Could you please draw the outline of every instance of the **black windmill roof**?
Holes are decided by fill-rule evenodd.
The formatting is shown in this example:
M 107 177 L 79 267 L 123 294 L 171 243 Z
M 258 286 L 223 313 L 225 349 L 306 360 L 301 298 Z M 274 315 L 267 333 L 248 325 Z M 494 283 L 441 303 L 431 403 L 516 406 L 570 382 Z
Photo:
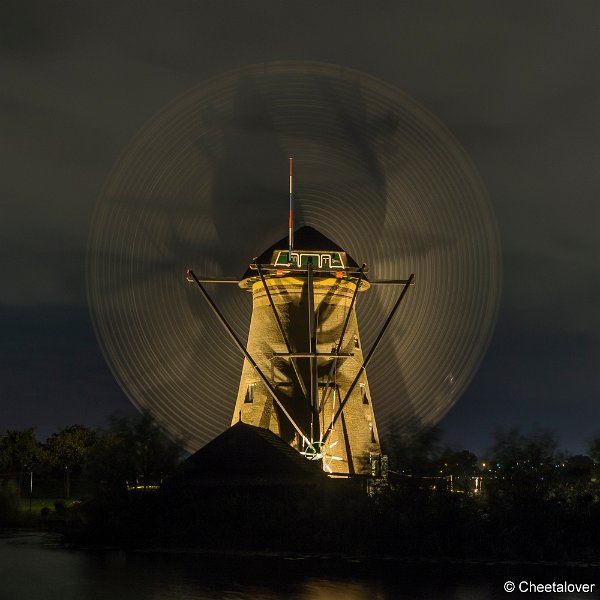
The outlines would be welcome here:
M 293 246 L 294 250 L 309 250 L 329 252 L 347 252 L 343 248 L 339 246 L 319 231 L 310 226 L 303 226 L 294 231 L 293 240 Z M 288 237 L 286 236 L 265 250 L 255 261 L 260 264 L 269 264 L 272 258 L 273 252 L 277 250 L 287 250 L 288 246 Z M 350 255 L 346 253 L 347 266 L 352 267 L 356 267 L 360 266 L 356 262 Z M 248 268 L 241 279 L 245 279 L 257 275 Z

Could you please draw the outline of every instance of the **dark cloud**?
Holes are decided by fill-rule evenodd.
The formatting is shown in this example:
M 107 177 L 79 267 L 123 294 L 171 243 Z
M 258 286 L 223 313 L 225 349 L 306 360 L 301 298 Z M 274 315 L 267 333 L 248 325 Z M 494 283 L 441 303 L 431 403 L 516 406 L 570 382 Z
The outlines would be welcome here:
M 592 395 L 598 392 L 597 370 L 588 357 L 597 357 L 600 338 L 598 256 L 600 121 L 600 79 L 598 72 L 600 9 L 596 1 L 579 1 L 575 7 L 561 2 L 479 2 L 361 3 L 222 2 L 218 3 L 10 2 L 2 4 L 0 23 L 1 112 L 0 253 L 2 318 L 10 324 L 14 312 L 44 304 L 84 309 L 84 254 L 93 205 L 112 163 L 142 124 L 170 100 L 203 79 L 241 65 L 276 59 L 311 59 L 337 63 L 365 71 L 400 87 L 430 109 L 459 139 L 480 170 L 496 212 L 504 247 L 505 271 L 502 316 L 489 355 L 467 395 L 446 420 L 467 443 L 472 432 L 458 419 L 475 406 L 488 406 L 479 423 L 511 424 L 518 415 L 541 424 L 553 422 L 575 440 L 577 426 L 598 417 Z M 56 334 L 40 329 L 39 337 L 50 364 L 40 354 L 34 370 L 3 369 L 0 387 L 7 423 L 20 423 L 17 406 L 37 405 L 29 382 L 55 372 L 63 400 L 89 406 L 68 383 L 76 375 L 57 366 Z M 22 356 L 24 346 L 18 330 L 7 326 L 3 338 L 5 356 Z M 58 400 L 39 391 L 39 421 L 51 422 Z M 498 411 L 504 388 L 520 401 L 514 413 Z M 97 352 L 86 367 L 91 381 L 106 370 Z M 512 378 L 500 366 L 516 357 L 511 364 Z
M 24 57 L 30 59 L 58 51 L 68 46 L 68 39 L 80 24 L 80 3 L 65 1 L 50 3 L 42 0 L 32 1 L 7 0 L 2 3 L 0 15 L 0 47 L 6 55 Z

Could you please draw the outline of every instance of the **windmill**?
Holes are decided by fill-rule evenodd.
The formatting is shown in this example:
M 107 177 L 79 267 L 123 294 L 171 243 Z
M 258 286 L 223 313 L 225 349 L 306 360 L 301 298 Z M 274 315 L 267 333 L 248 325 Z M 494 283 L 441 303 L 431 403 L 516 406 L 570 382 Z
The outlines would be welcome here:
M 380 471 L 381 450 L 366 372 L 367 366 L 413 279 L 413 274 L 408 279 L 373 283 L 403 286 L 400 295 L 368 355 L 364 358 L 355 307 L 359 292 L 365 292 L 371 285 L 367 277 L 367 264 L 360 266 L 347 252 L 309 225 L 293 231 L 293 199 L 292 158 L 290 158 L 290 202 L 288 235 L 256 257 L 237 284 L 253 294 L 253 307 L 246 349 L 211 298 L 203 284 L 215 281 L 198 276 L 190 269 L 186 280 L 197 285 L 211 308 L 245 358 L 232 423 L 240 421 L 272 431 L 310 460 L 320 460 L 325 471 L 332 475 L 367 474 Z
M 128 397 L 141 409 L 149 410 L 170 435 L 184 439 L 188 450 L 195 451 L 238 420 L 270 428 L 307 457 L 322 461 L 326 472 L 363 472 L 365 455 L 379 455 L 381 439 L 392 422 L 401 428 L 430 425 L 438 421 L 466 389 L 487 347 L 495 323 L 500 287 L 499 242 L 493 214 L 474 166 L 454 138 L 429 112 L 394 87 L 356 71 L 318 63 L 291 61 L 250 66 L 214 78 L 175 100 L 144 127 L 125 150 L 106 181 L 94 215 L 88 255 L 88 296 L 93 323 L 106 360 Z M 299 177 L 295 235 L 279 241 L 285 214 L 281 201 L 282 167 L 292 154 Z M 347 420 L 356 403 L 356 429 Z M 409 286 L 409 273 L 418 273 L 418 285 Z M 181 274 L 184 265 L 191 266 L 188 283 Z M 198 285 L 210 302 L 198 302 Z M 231 277 L 249 264 L 244 276 Z

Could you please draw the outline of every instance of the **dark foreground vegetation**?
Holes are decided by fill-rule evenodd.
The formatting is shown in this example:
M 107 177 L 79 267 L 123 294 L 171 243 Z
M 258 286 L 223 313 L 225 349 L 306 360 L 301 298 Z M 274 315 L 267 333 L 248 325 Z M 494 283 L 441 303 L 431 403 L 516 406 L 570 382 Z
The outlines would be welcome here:
M 72 505 L 58 504 L 44 515 L 34 515 L 37 522 L 60 529 L 70 542 L 139 548 L 148 547 L 284 552 L 395 555 L 427 558 L 576 561 L 597 561 L 600 554 L 600 439 L 591 442 L 587 455 L 572 456 L 560 451 L 555 436 L 546 432 L 522 433 L 517 430 L 497 434 L 486 457 L 481 459 L 466 450 L 441 447 L 437 430 L 428 430 L 411 435 L 389 434 L 390 470 L 387 483 L 373 480 L 329 480 L 317 485 L 205 485 L 177 488 L 168 485 L 168 475 L 174 472 L 182 454 L 176 445 L 166 440 L 148 416 L 135 420 L 114 419 L 105 431 L 91 432 L 79 425 L 54 435 L 43 445 L 37 444 L 32 432 L 7 432 L 0 440 L 0 472 L 12 473 L 2 479 L 0 495 L 0 524 L 14 523 L 18 506 L 28 502 L 30 474 L 58 482 L 65 497 L 83 481 L 87 481 L 81 501 Z
M 34 428 L 18 431 L 6 431 L 0 438 L 0 526 L 39 524 L 39 517 L 49 520 L 61 521 L 69 514 L 66 509 L 77 506 L 92 499 L 112 495 L 115 490 L 157 489 L 163 479 L 173 472 L 185 454 L 180 445 L 167 439 L 149 415 L 136 418 L 111 417 L 108 428 L 93 431 L 82 425 L 74 425 L 51 435 L 43 444 L 37 441 Z

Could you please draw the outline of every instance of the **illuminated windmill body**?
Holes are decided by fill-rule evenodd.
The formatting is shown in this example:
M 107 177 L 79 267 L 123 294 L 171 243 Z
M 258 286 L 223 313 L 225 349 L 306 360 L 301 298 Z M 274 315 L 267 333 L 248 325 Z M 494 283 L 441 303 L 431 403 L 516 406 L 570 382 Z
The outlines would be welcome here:
M 323 470 L 332 475 L 347 476 L 368 474 L 379 476 L 385 471 L 366 372 L 366 367 L 413 279 L 371 282 L 366 277 L 366 265 L 359 266 L 344 250 L 314 228 L 306 226 L 293 232 L 292 187 L 292 171 L 290 158 L 290 209 L 288 235 L 254 259 L 238 284 L 243 289 L 252 293 L 253 307 L 247 345 L 243 345 L 202 284 L 218 280 L 197 277 L 192 270 L 188 270 L 188 281 L 196 283 L 207 301 L 245 357 L 232 423 L 241 422 L 272 431 L 310 460 L 322 460 Z M 404 285 L 400 295 L 367 356 L 363 356 L 356 312 L 356 300 L 359 293 L 367 290 L 372 283 Z
M 310 458 L 323 458 L 323 468 L 329 473 L 352 474 L 370 470 L 370 458 L 380 454 L 379 440 L 366 373 L 361 368 L 364 362 L 355 309 L 357 292 L 363 292 L 370 288 L 363 271 L 345 251 L 313 228 L 304 227 L 295 232 L 291 262 L 285 238 L 264 252 L 246 272 L 239 285 L 252 293 L 253 307 L 247 349 L 272 388 L 263 381 L 248 358 L 244 363 L 232 424 L 238 421 L 269 429 Z M 352 385 L 359 370 L 362 375 Z M 343 401 L 343 409 L 336 415 Z

